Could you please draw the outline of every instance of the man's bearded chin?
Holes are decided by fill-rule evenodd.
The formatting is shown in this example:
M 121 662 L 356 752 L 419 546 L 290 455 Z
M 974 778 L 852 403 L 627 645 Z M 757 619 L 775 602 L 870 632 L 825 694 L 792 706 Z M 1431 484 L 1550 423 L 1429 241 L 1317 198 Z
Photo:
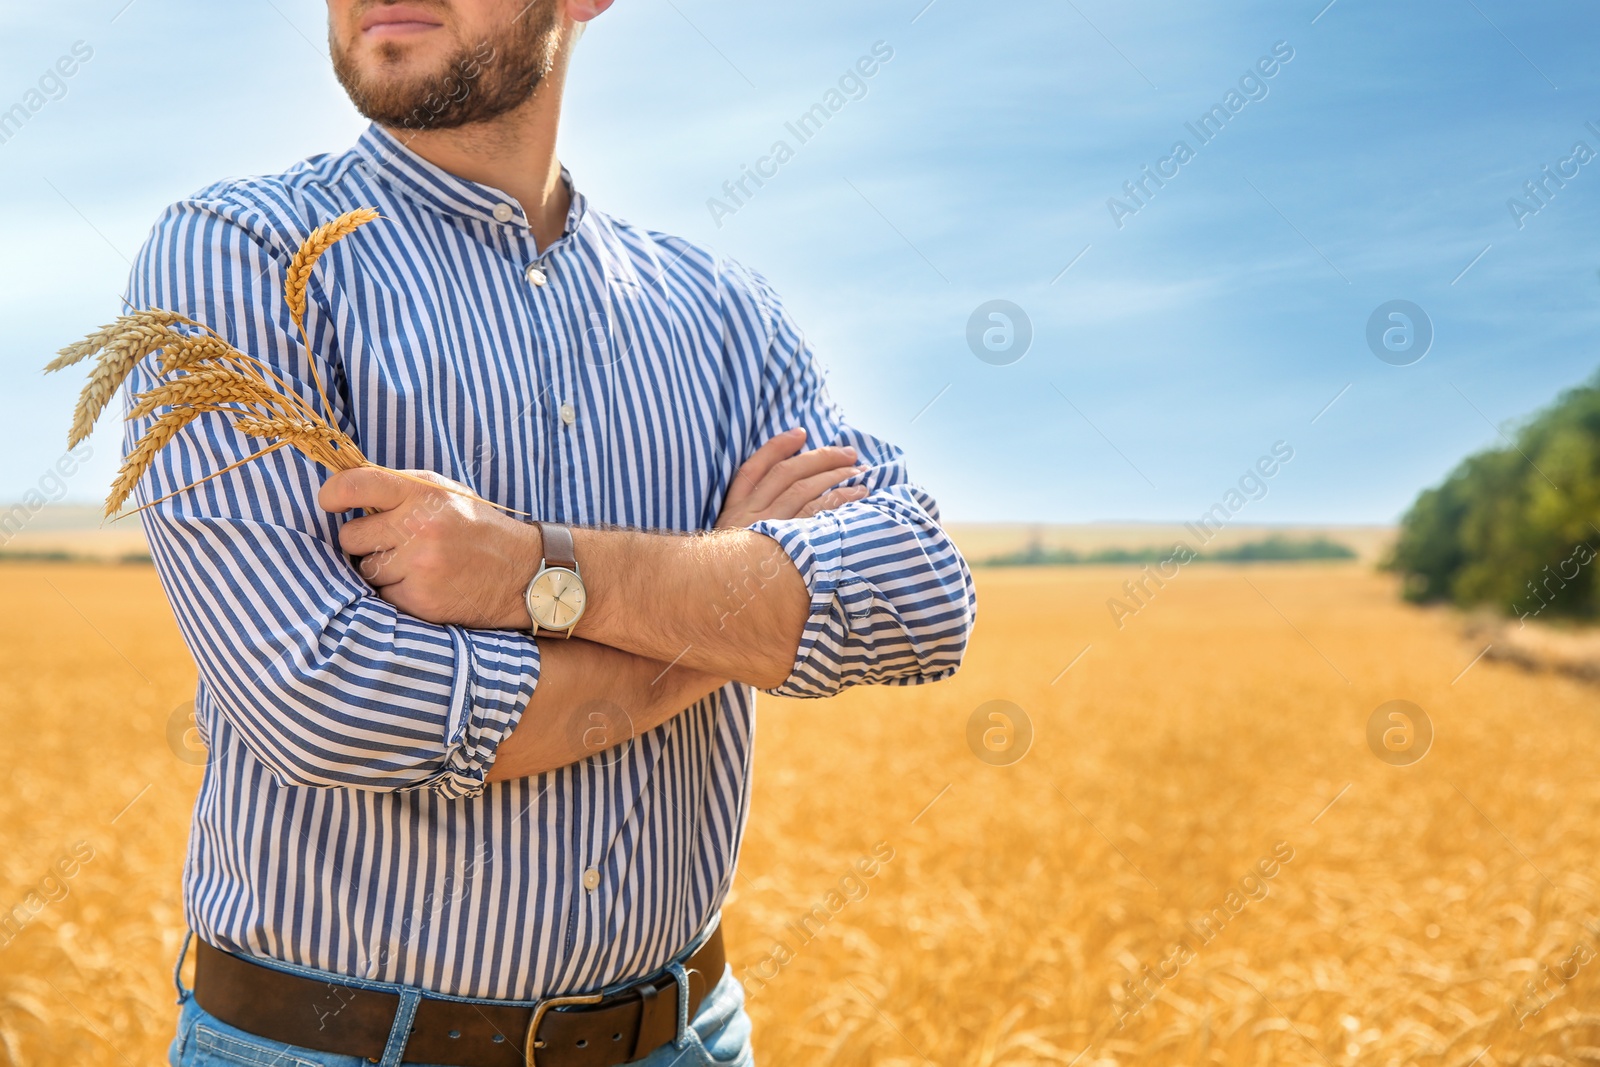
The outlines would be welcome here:
M 553 68 L 560 43 L 556 4 L 538 3 L 527 8 L 523 17 L 482 37 L 477 43 L 463 46 L 434 72 L 410 76 L 400 74 L 401 46 L 381 44 L 363 67 L 336 40 L 330 39 L 334 72 L 358 111 L 369 120 L 385 127 L 418 130 L 450 129 L 493 119 L 525 103 Z

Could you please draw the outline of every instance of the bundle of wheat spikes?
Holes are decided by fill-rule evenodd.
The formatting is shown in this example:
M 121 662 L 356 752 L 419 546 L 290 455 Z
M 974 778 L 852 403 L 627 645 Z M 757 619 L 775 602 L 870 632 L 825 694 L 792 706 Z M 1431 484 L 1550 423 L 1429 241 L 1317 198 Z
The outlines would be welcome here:
M 172 311 L 154 308 L 126 314 L 79 342 L 62 349 L 44 371 L 55 372 L 99 354 L 75 410 L 68 447 L 74 448 L 90 434 L 97 419 L 135 366 L 149 355 L 159 352 L 160 384 L 134 395 L 128 420 L 159 414 L 125 458 L 107 499 L 105 515 L 110 518 L 123 506 L 156 455 L 187 423 L 208 412 L 229 412 L 234 428 L 247 436 L 274 442 L 237 462 L 149 503 L 146 508 L 285 446 L 291 446 L 333 472 L 372 465 L 351 438 L 316 410 L 269 367 L 234 347 L 209 326 Z M 293 256 L 285 273 L 284 300 L 308 353 L 312 350 L 304 325 L 307 283 L 318 258 L 336 242 L 379 216 L 374 209 L 361 208 L 346 213 L 312 231 Z M 316 390 L 325 411 L 332 411 L 313 357 L 309 361 Z

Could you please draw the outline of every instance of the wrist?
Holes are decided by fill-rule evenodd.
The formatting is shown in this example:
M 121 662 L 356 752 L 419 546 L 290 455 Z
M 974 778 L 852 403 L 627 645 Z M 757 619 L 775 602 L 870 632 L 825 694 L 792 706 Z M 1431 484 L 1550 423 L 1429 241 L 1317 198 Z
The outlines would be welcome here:
M 611 607 L 608 594 L 615 590 L 615 582 L 606 580 L 607 576 L 616 576 L 627 563 L 618 559 L 616 551 L 622 538 L 628 535 L 624 532 L 598 529 L 587 527 L 572 527 L 573 555 L 585 588 L 585 609 L 576 629 L 587 639 L 604 644 L 612 644 L 605 639 L 610 632 L 608 613 Z
M 507 614 L 503 629 L 531 630 L 534 624 L 527 605 L 528 586 L 539 570 L 543 556 L 543 546 L 539 528 L 535 523 L 518 523 L 509 551 L 510 567 Z

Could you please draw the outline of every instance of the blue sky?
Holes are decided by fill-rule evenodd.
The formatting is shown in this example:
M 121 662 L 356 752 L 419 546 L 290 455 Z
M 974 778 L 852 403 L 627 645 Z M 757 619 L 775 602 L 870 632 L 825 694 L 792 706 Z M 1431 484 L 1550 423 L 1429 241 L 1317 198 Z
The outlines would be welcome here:
M 1600 366 L 1600 158 L 1581 167 L 1519 226 L 1506 203 L 1583 141 L 1600 153 L 1600 101 L 1591 44 L 1600 37 L 1600 9 L 1575 2 L 1521 5 L 1508 0 L 1120 3 L 1109 0 L 736 3 L 731 0 L 619 0 L 579 45 L 560 151 L 586 195 L 615 215 L 704 242 L 763 270 L 785 295 L 829 369 L 835 395 L 856 423 L 902 444 L 952 520 L 1182 520 L 1202 512 L 1280 439 L 1295 453 L 1240 521 L 1390 521 L 1456 461 Z M 19 498 L 60 455 L 77 382 L 37 374 L 54 349 L 116 314 L 131 257 L 163 205 L 222 176 L 279 171 L 302 156 L 347 147 L 363 126 L 327 69 L 323 6 L 308 0 L 64 0 L 0 13 L 0 110 L 20 101 L 78 40 L 94 53 L 0 150 L 0 376 L 0 499 Z M 1378 360 L 1364 336 L 1373 309 L 1396 298 L 1420 305 L 1434 328 L 1431 350 L 1408 367 Z M 1033 328 L 1027 355 L 1005 366 L 979 360 L 967 342 L 973 310 L 996 298 L 1021 306 Z M 880 41 L 894 56 L 803 146 L 786 129 Z M 1186 130 L 1280 42 L 1293 53 L 1207 144 Z M 782 137 L 798 146 L 793 157 L 735 213 L 718 219 L 707 203 Z M 1183 139 L 1194 155 L 1118 228 L 1108 204 Z M 99 499 L 115 467 L 116 433 L 108 427 L 69 498 Z

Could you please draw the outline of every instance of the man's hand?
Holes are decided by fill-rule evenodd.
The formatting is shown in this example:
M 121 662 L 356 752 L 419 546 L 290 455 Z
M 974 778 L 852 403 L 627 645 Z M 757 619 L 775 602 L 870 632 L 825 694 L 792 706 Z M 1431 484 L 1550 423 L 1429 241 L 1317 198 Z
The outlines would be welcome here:
M 854 447 L 829 446 L 802 452 L 806 437 L 804 429 L 796 428 L 777 435 L 760 448 L 735 472 L 715 528 L 745 528 L 761 520 L 806 517 L 867 496 L 867 487 L 838 485 L 864 469 L 855 465 L 856 455 Z
M 482 501 L 461 485 L 430 471 L 395 472 L 375 466 L 332 474 L 319 492 L 319 505 L 328 512 L 367 511 L 340 529 L 340 546 L 356 560 L 359 571 L 385 601 L 424 621 L 481 628 L 528 629 L 532 625 L 523 595 L 543 555 L 538 529 Z M 762 520 L 810 516 L 866 496 L 867 487 L 837 484 L 861 472 L 853 448 L 832 446 L 803 451 L 805 432 L 798 428 L 776 436 L 756 451 L 734 476 L 716 528 L 743 528 Z
M 526 629 L 532 625 L 523 595 L 543 556 L 538 527 L 511 517 L 445 477 L 428 471 L 405 471 L 409 478 L 377 466 L 334 473 L 322 487 L 317 501 L 324 510 L 335 513 L 363 509 L 369 513 L 346 523 L 340 530 L 340 546 L 358 561 L 358 570 L 383 599 L 422 621 L 479 628 Z

